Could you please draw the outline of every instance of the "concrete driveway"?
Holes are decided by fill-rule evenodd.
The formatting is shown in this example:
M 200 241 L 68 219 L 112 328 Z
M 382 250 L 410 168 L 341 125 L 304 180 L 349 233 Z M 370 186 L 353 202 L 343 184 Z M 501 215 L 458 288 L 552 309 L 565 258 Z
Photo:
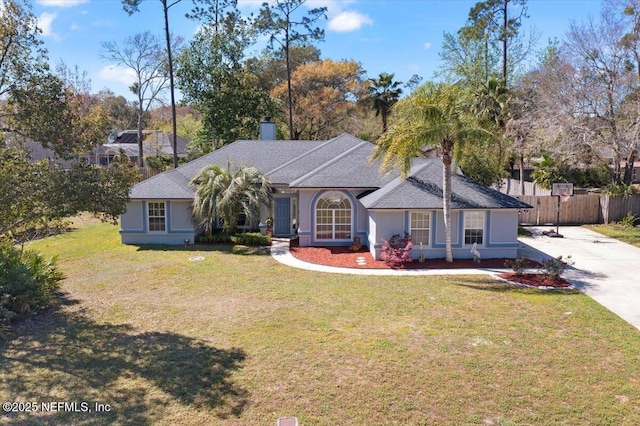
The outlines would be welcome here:
M 554 238 L 543 235 L 541 232 L 556 228 L 547 226 L 545 227 L 527 227 L 535 234 L 531 237 L 520 237 L 519 255 L 539 261 L 552 257 L 571 255 L 575 265 L 565 271 L 564 277 L 586 294 L 640 330 L 640 248 L 635 247 L 581 227 L 560 227 L 559 232 L 565 238 Z

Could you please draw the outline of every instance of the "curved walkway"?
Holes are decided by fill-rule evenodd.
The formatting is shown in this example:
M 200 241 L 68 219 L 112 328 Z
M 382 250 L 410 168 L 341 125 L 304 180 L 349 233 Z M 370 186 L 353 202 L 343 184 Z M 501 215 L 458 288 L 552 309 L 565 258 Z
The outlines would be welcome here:
M 271 248 L 271 254 L 274 259 L 285 265 L 297 268 L 320 272 L 360 275 L 399 276 L 440 275 L 458 275 L 481 274 L 494 274 L 508 272 L 510 269 L 490 268 L 459 269 L 365 269 L 327 266 L 303 261 L 293 256 L 289 251 L 289 239 L 273 238 Z
M 550 238 L 541 233 L 550 227 L 532 227 L 533 237 L 521 237 L 518 255 L 541 262 L 546 259 L 571 255 L 575 265 L 567 269 L 564 276 L 572 285 L 640 330 L 640 263 L 640 249 L 581 227 L 561 227 L 560 232 L 565 238 Z M 271 249 L 272 257 L 279 262 L 292 267 L 321 272 L 362 275 L 410 276 L 431 275 L 451 275 L 486 274 L 490 275 L 510 271 L 496 268 L 405 270 L 383 269 L 363 269 L 334 267 L 308 263 L 295 258 L 289 251 L 289 241 L 285 239 L 273 239 Z

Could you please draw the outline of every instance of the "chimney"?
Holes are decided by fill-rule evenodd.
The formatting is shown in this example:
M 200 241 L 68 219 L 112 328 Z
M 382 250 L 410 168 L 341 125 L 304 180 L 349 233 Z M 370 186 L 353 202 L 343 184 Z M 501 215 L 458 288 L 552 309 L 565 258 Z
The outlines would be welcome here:
M 265 116 L 261 121 L 259 126 L 259 140 L 276 140 L 276 126 L 275 122 L 272 122 L 270 116 Z

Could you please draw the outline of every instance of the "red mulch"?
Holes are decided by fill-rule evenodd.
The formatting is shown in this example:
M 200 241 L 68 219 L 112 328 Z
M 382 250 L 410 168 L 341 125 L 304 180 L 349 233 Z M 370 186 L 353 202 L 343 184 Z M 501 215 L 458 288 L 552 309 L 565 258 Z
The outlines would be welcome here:
M 568 288 L 572 285 L 562 278 L 553 279 L 553 278 L 540 274 L 528 273 L 520 276 L 516 276 L 515 273 L 503 273 L 496 276 L 509 281 L 533 287 L 543 287 L 564 288 Z
M 391 267 L 381 260 L 376 261 L 368 250 L 364 247 L 359 251 L 354 253 L 347 247 L 340 246 L 336 247 L 298 247 L 293 240 L 290 249 L 293 256 L 306 262 L 330 266 L 364 269 L 390 269 Z M 454 262 L 449 263 L 443 259 L 426 259 L 422 264 L 416 261 L 392 268 L 394 269 L 439 269 L 482 268 L 505 268 L 505 258 L 489 259 L 482 260 L 481 263 L 474 263 L 472 259 L 454 259 Z M 364 259 L 364 264 L 358 263 L 359 258 Z
M 427 259 L 421 263 L 416 261 L 396 267 L 392 267 L 380 260 L 376 261 L 364 246 L 359 252 L 353 252 L 347 247 L 299 247 L 293 240 L 289 251 L 295 257 L 306 262 L 330 266 L 363 269 L 446 269 L 491 268 L 501 269 L 506 267 L 504 262 L 511 259 L 500 258 L 483 260 L 479 263 L 475 263 L 472 259 L 455 259 L 451 264 L 443 259 Z M 554 279 L 541 274 L 529 273 L 518 276 L 513 273 L 503 273 L 496 276 L 509 281 L 534 287 L 568 288 L 571 284 L 562 278 Z M 530 260 L 528 267 L 533 268 L 542 266 L 538 263 Z

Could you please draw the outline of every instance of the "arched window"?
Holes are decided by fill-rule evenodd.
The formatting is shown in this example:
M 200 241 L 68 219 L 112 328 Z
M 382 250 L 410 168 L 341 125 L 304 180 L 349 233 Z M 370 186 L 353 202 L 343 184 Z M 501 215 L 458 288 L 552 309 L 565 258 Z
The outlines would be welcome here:
M 351 203 L 345 195 L 339 192 L 332 191 L 326 193 L 317 201 L 316 208 L 316 239 L 321 240 L 328 240 L 332 239 L 339 240 L 351 240 L 352 216 L 352 210 Z

